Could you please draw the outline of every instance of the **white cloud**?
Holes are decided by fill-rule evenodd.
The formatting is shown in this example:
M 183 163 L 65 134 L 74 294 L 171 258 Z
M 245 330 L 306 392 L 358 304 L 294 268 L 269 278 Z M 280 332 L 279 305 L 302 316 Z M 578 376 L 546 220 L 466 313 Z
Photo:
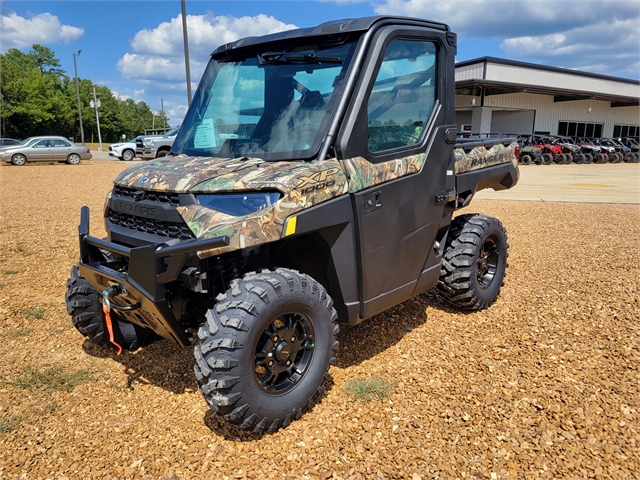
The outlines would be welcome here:
M 44 45 L 61 42 L 66 44 L 79 38 L 84 34 L 84 29 L 74 26 L 61 24 L 57 16 L 46 13 L 39 14 L 29 18 L 22 17 L 13 12 L 0 15 L 0 36 L 2 39 L 0 46 L 0 51 L 6 51 L 11 48 L 21 49 L 30 47 L 35 43 Z
M 509 58 L 612 74 L 638 76 L 638 59 L 640 55 L 640 42 L 639 38 L 640 8 L 636 1 L 604 0 L 574 0 L 552 1 L 526 0 L 451 0 L 447 2 L 432 0 L 386 0 L 374 8 L 377 14 L 413 16 L 447 23 L 460 39 L 468 41 L 473 38 L 490 38 L 503 39 L 501 47 Z
M 121 100 L 125 100 L 133 98 L 129 95 L 125 94 L 121 94 L 118 92 L 114 90 L 111 90 L 111 92 L 114 98 Z
M 273 17 L 262 14 L 252 17 L 217 16 L 209 12 L 203 15 L 187 15 L 187 30 L 189 45 L 190 58 L 205 58 L 218 46 L 248 36 L 265 35 L 295 28 L 295 25 L 283 23 Z M 152 30 L 145 29 L 138 32 L 130 43 L 133 50 L 137 53 L 143 55 L 180 56 L 184 55 L 183 44 L 182 17 L 179 15 L 168 22 L 163 22 L 156 28 Z
M 117 63 L 117 67 L 123 76 L 145 86 L 145 97 L 153 96 L 154 100 L 148 103 L 157 103 L 155 99 L 183 95 L 186 101 L 186 79 L 182 25 L 182 17 L 179 15 L 166 22 L 162 22 L 155 29 L 144 29 L 136 33 L 130 43 L 132 51 L 123 55 Z M 264 35 L 297 28 L 295 25 L 284 23 L 271 16 L 261 14 L 249 17 L 217 16 L 209 12 L 203 15 L 187 15 L 187 26 L 192 92 L 195 90 L 209 58 L 210 53 L 220 45 L 245 37 Z M 175 103 L 175 107 L 165 108 L 173 124 L 180 122 L 186 112 L 186 104 Z

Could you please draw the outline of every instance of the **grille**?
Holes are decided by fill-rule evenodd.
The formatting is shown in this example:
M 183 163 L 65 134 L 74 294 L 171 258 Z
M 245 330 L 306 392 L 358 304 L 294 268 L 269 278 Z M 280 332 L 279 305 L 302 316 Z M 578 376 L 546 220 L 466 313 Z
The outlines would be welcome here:
M 179 204 L 179 195 L 176 193 L 171 193 L 147 191 L 120 187 L 116 186 L 114 190 L 114 196 L 117 196 L 133 198 L 137 201 L 147 200 L 171 205 L 178 206 Z M 139 198 L 140 193 L 142 193 L 142 198 Z
M 113 224 L 139 231 L 151 234 L 183 240 L 187 240 L 196 239 L 193 233 L 184 222 L 170 222 L 151 220 L 127 214 L 116 212 L 110 209 L 108 217 Z

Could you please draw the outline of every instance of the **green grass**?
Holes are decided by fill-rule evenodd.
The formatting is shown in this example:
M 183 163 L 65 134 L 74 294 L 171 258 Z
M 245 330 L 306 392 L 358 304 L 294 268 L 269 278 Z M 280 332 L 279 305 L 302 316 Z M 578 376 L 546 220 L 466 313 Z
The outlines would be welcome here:
M 28 329 L 19 329 L 15 331 L 9 333 L 8 336 L 12 338 L 22 337 L 26 336 L 31 333 L 34 329 L 30 328 L 26 328 Z
M 82 369 L 72 372 L 66 371 L 64 366 L 60 365 L 45 369 L 39 369 L 31 367 L 24 368 L 22 374 L 10 383 L 20 388 L 27 389 L 41 389 L 48 392 L 57 391 L 62 391 L 71 392 L 77 385 L 87 382 L 92 379 L 92 374 L 88 370 Z
M 2 273 L 5 275 L 8 275 L 19 274 L 20 272 L 16 270 L 6 270 Z
M 44 307 L 39 307 L 35 308 L 26 308 L 23 312 L 26 318 L 29 318 L 42 319 L 45 309 Z
M 16 429 L 19 425 L 24 419 L 22 416 L 18 416 L 12 415 L 5 413 L 0 418 L 0 434 L 8 433 Z
M 381 401 L 386 399 L 392 393 L 395 381 L 391 379 L 387 379 L 377 376 L 379 377 L 365 378 L 355 378 L 349 381 L 345 387 L 346 391 L 355 397 L 359 402 L 366 403 L 376 398 Z

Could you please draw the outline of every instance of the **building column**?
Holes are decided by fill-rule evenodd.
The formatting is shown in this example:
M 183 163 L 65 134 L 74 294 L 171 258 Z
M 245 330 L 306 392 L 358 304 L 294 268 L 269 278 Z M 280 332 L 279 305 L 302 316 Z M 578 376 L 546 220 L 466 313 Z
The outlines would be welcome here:
M 492 107 L 476 107 L 472 109 L 472 132 L 475 134 L 486 134 L 491 133 Z

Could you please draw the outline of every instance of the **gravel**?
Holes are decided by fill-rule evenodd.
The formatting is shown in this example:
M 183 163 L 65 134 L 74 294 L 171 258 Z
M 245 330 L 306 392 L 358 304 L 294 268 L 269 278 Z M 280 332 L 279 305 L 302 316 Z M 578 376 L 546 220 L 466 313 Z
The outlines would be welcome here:
M 511 245 L 507 278 L 498 301 L 487 311 L 470 314 L 451 312 L 429 294 L 419 296 L 357 326 L 342 328 L 338 364 L 331 369 L 333 384 L 322 400 L 299 420 L 273 434 L 258 435 L 230 429 L 210 413 L 196 386 L 191 350 L 162 341 L 120 356 L 86 341 L 73 327 L 64 305 L 65 281 L 78 256 L 77 227 L 81 205 L 91 206 L 92 235 L 104 235 L 100 210 L 112 179 L 126 164 L 89 161 L 77 165 L 0 166 L 0 244 L 0 478 L 156 478 L 171 479 L 204 478 L 424 478 L 640 478 L 640 389 L 638 337 L 640 260 L 640 212 L 637 205 L 477 201 L 464 210 L 490 214 L 502 219 Z M 393 391 L 387 399 L 358 402 L 345 390 L 349 380 L 379 378 L 393 381 Z

